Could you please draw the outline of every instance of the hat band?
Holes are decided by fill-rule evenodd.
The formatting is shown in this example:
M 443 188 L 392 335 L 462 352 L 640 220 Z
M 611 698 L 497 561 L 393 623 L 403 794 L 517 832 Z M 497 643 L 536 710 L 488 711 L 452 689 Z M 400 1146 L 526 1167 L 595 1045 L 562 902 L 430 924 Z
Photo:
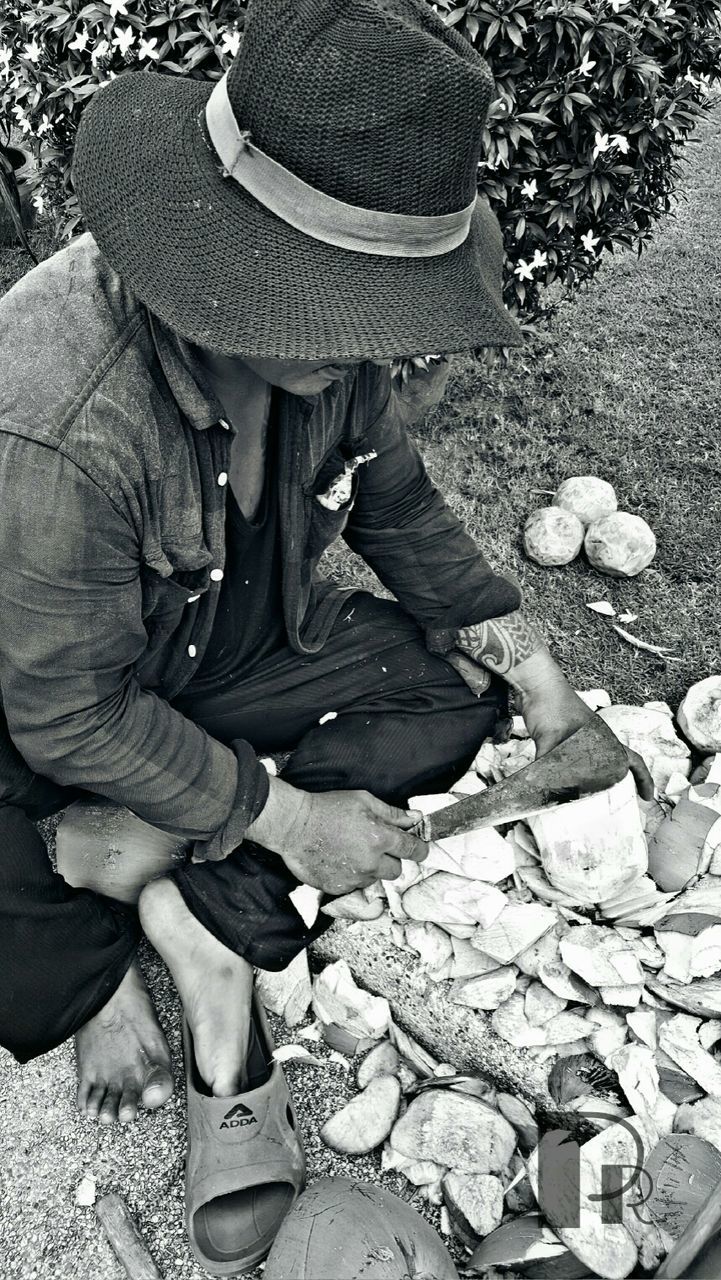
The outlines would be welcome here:
M 366 209 L 340 201 L 311 186 L 261 151 L 251 142 L 249 134 L 239 128 L 228 96 L 227 72 L 215 86 L 206 105 L 206 123 L 211 142 L 224 167 L 224 175 L 231 177 L 265 207 L 284 221 L 310 237 L 340 248 L 362 253 L 395 257 L 419 258 L 439 256 L 459 247 L 468 237 L 476 199 L 463 209 L 449 214 L 433 216 L 409 215 Z

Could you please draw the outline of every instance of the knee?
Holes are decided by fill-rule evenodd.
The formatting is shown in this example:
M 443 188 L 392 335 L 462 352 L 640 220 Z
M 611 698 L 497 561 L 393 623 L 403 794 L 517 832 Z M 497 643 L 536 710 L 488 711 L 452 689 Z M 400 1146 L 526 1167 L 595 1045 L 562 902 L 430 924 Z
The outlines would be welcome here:
M 146 823 L 123 807 L 103 799 L 81 800 L 69 806 L 58 827 L 56 845 L 58 871 L 73 888 L 85 888 L 127 904 L 136 905 L 142 888 L 148 881 L 173 869 L 184 862 L 187 855 L 188 843 Z

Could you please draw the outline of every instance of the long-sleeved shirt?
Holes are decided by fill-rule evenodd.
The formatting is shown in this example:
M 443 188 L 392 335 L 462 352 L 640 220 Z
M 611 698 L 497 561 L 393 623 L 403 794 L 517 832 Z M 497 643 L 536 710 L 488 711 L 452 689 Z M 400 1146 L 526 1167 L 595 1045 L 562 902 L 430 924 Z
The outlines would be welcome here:
M 233 432 L 204 374 L 197 350 L 164 327 L 124 285 L 87 233 L 28 274 L 0 303 L 0 687 L 7 727 L 17 752 L 0 750 L 0 761 L 13 761 L 7 777 L 0 777 L 0 801 L 22 793 L 34 771 L 63 785 L 81 787 L 125 804 L 145 820 L 194 841 L 198 857 L 223 858 L 238 842 L 267 799 L 267 777 L 248 742 L 220 743 L 170 705 L 197 669 L 211 635 L 225 564 L 225 483 Z M 289 642 L 300 654 L 320 649 L 349 593 L 319 579 L 315 567 L 324 550 L 341 533 L 427 632 L 500 616 L 519 607 L 517 585 L 494 573 L 429 479 L 418 451 L 402 425 L 388 371 L 366 361 L 314 398 L 279 392 L 278 474 L 284 617 Z M 377 455 L 355 472 L 353 501 L 333 511 L 316 498 L 351 457 Z M 20 777 L 17 751 L 28 768 Z

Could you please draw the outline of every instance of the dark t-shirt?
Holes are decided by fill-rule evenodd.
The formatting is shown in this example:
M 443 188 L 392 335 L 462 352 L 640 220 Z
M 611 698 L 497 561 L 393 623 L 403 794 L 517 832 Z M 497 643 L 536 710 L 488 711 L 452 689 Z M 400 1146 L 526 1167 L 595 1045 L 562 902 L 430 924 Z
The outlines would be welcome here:
M 228 488 L 226 514 L 226 563 L 217 612 L 208 647 L 192 684 L 194 689 L 213 687 L 232 681 L 287 642 L 283 613 L 276 454 L 277 427 L 272 399 L 268 428 L 265 477 L 258 511 L 252 523 L 244 516 L 232 491 Z

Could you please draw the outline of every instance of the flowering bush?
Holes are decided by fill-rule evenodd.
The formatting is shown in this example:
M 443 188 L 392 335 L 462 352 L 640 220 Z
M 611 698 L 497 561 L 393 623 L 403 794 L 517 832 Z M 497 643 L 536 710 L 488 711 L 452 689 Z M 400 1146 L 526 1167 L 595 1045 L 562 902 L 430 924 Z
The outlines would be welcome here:
M 485 54 L 495 74 L 498 92 L 485 129 L 485 158 L 479 170 L 479 185 L 501 218 L 507 254 L 506 299 L 512 310 L 531 318 L 542 308 L 543 286 L 559 281 L 568 291 L 594 274 L 604 251 L 619 245 L 641 249 L 659 216 L 668 211 L 679 175 L 682 146 L 711 96 L 721 62 L 721 0 L 468 0 L 464 4 L 435 0 L 434 8 Z M 70 179 L 70 161 L 76 126 L 85 103 L 101 84 L 126 69 L 215 79 L 227 68 L 238 46 L 246 4 L 239 0 L 6 0 L 0 19 L 0 123 L 31 141 L 38 163 L 34 195 L 36 207 L 50 210 L 63 237 L 79 230 L 80 216 Z

